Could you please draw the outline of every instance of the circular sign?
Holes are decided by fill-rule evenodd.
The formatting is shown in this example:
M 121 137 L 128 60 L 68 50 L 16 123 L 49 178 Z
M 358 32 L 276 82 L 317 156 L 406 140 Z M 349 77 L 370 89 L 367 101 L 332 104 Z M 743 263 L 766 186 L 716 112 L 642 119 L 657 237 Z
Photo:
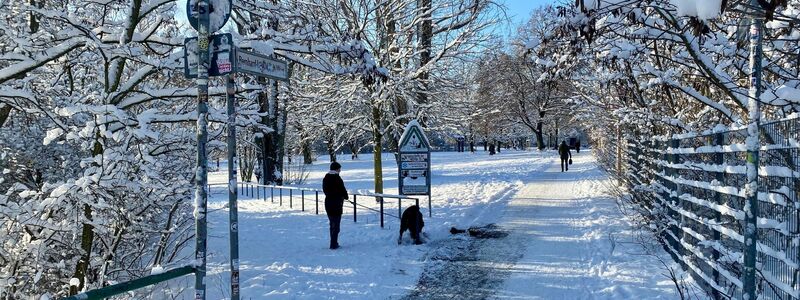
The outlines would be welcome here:
M 232 0 L 207 0 L 209 12 L 210 23 L 209 34 L 217 31 L 223 27 L 230 17 L 232 5 Z M 199 31 L 199 18 L 203 8 L 198 7 L 200 0 L 187 0 L 186 12 L 189 22 L 194 29 Z

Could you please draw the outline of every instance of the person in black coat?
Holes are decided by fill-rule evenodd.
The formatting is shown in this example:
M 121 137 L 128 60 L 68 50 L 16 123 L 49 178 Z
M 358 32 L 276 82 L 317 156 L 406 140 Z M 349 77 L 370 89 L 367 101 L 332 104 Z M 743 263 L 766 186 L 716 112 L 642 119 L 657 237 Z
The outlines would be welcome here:
M 323 191 L 325 195 L 325 207 L 326 213 L 329 219 L 330 227 L 330 249 L 335 249 L 339 248 L 338 239 L 338 235 L 340 231 L 340 224 L 343 211 L 343 206 L 344 200 L 349 199 L 347 191 L 339 174 L 341 170 L 341 165 L 334 161 L 330 166 L 330 172 L 326 174 L 323 180 Z
M 558 149 L 561 161 L 561 166 L 562 172 L 567 171 L 568 171 L 568 160 L 571 159 L 571 154 L 569 146 L 567 145 L 565 141 L 564 142 L 563 140 Z

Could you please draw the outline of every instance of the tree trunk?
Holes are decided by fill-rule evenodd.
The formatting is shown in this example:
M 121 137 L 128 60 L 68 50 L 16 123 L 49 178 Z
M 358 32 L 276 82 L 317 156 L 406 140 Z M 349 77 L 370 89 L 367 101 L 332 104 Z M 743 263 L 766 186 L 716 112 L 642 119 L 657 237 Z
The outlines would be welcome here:
M 303 155 L 303 163 L 307 165 L 311 164 L 313 163 L 313 159 L 311 147 L 310 142 L 306 140 L 304 140 L 301 145 L 301 151 Z
M 395 60 L 394 69 L 399 71 L 403 68 L 401 62 L 398 58 L 399 48 L 396 43 L 396 16 L 388 16 L 391 7 L 386 6 L 381 17 L 389 17 L 386 21 L 386 33 L 380 42 L 384 45 L 380 48 L 388 50 L 386 65 L 390 64 L 392 60 Z M 399 163 L 399 133 L 409 121 L 407 117 L 403 117 L 408 114 L 408 107 L 406 98 L 402 97 L 394 97 L 395 126 L 397 126 L 392 137 L 389 141 L 388 147 L 395 157 L 395 161 Z M 394 6 L 394 2 L 386 1 L 385 4 Z
M 382 142 L 381 119 L 381 114 L 380 107 L 373 100 L 372 107 L 372 129 L 374 149 L 373 154 L 374 176 L 375 181 L 374 184 L 375 193 L 383 193 L 382 163 Z
M 6 104 L 0 104 L 0 129 L 8 119 L 10 115 L 11 110 L 11 106 Z
M 418 36 L 420 51 L 419 67 L 422 68 L 431 61 L 432 41 L 432 0 L 418 0 L 418 11 L 420 15 L 421 22 L 418 29 Z M 419 78 L 421 86 L 420 90 L 417 94 L 417 102 L 420 107 L 424 107 L 429 101 L 428 97 L 429 91 L 429 71 L 425 71 L 421 73 Z M 419 120 L 421 125 L 426 126 L 426 121 L 424 117 Z
M 329 158 L 331 162 L 336 162 L 337 160 L 334 144 L 335 144 L 335 141 L 332 139 L 334 138 L 329 137 L 327 144 L 327 151 L 329 155 Z
M 283 177 L 285 148 L 287 114 L 287 97 L 283 97 L 282 99 L 278 99 L 278 82 L 274 80 L 273 87 L 273 92 L 272 94 L 276 104 L 276 109 L 275 124 L 273 152 L 272 156 L 275 176 L 274 180 L 277 185 L 283 185 Z M 291 72 L 291 63 L 289 67 Z
M 536 130 L 534 131 L 536 138 L 537 143 L 537 147 L 540 151 L 545 149 L 544 139 L 543 132 L 542 127 L 543 129 L 543 122 L 539 121 L 536 126 Z
M 271 166 L 268 157 L 271 152 L 272 138 L 271 134 L 265 133 L 256 134 L 255 143 L 259 149 L 258 153 L 259 157 L 259 165 L 261 177 L 259 181 L 260 184 L 269 184 L 273 181 L 272 179 Z M 262 91 L 258 93 L 259 113 L 269 113 L 270 107 L 270 96 L 268 92 L 262 90 Z M 270 127 L 270 117 L 266 115 L 261 117 L 259 124 Z M 269 84 L 269 80 L 264 77 L 257 77 L 256 80 L 258 84 L 263 86 Z
M 77 287 L 71 286 L 70 287 L 69 295 L 74 295 L 83 289 L 86 283 L 85 280 L 88 272 L 92 251 L 94 236 L 92 221 L 92 207 L 88 204 L 83 204 L 83 215 L 86 221 L 82 223 L 81 238 L 81 256 L 76 265 L 73 277 L 79 279 L 79 284 Z M 100 141 L 101 137 L 98 132 L 95 137 L 94 146 L 92 150 L 92 157 L 96 157 L 98 155 L 102 155 L 103 151 L 103 147 Z
M 350 143 L 349 146 L 349 148 L 351 152 L 351 159 L 353 160 L 358 159 L 358 152 L 359 150 L 355 143 Z

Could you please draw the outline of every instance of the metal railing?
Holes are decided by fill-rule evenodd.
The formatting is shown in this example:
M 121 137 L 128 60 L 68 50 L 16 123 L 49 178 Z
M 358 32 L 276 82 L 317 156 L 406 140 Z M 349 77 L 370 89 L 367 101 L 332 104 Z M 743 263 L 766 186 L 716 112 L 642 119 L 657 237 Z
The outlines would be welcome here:
M 137 279 L 108 286 L 98 289 L 88 291 L 64 298 L 61 300 L 91 300 L 102 299 L 120 294 L 166 281 L 190 274 L 194 273 L 196 269 L 194 266 L 188 265 L 168 270 L 162 273 L 147 276 Z
M 627 180 L 636 202 L 651 212 L 652 224 L 659 224 L 659 231 L 669 253 L 692 274 L 698 284 L 716 299 L 727 298 L 743 298 L 743 284 L 740 277 L 744 268 L 742 258 L 745 248 L 745 239 L 750 239 L 743 220 L 746 209 L 742 189 L 746 181 L 745 167 L 747 156 L 745 145 L 748 137 L 745 128 L 660 140 L 628 141 Z M 758 174 L 758 226 L 756 232 L 757 293 L 759 299 L 800 299 L 800 237 L 800 182 L 800 118 L 763 123 L 760 129 L 760 153 L 761 161 Z
M 248 182 L 237 182 L 240 196 L 250 197 L 256 199 L 269 200 L 272 204 L 277 202 L 279 206 L 284 206 L 284 198 L 286 198 L 290 209 L 294 209 L 295 201 L 299 193 L 300 201 L 301 211 L 306 211 L 306 202 L 313 201 L 315 214 L 319 214 L 320 210 L 320 195 L 324 196 L 324 192 L 318 189 L 273 185 L 265 185 Z M 360 191 L 348 193 L 353 198 L 347 202 L 352 205 L 353 219 L 354 222 L 358 222 L 358 212 L 359 208 L 377 213 L 380 218 L 380 225 L 382 229 L 385 225 L 385 216 L 393 217 L 399 220 L 402 215 L 403 201 L 414 201 L 415 205 L 419 206 L 420 199 L 408 196 L 388 194 L 382 194 Z M 384 199 L 396 199 L 397 205 L 397 215 L 387 212 L 387 203 Z M 371 207 L 359 202 L 359 198 L 362 198 L 367 197 L 374 199 L 377 207 Z M 217 184 L 208 184 L 209 194 L 213 193 L 213 187 L 223 187 L 226 193 L 228 188 L 228 183 L 219 183 Z M 429 204 L 429 216 L 433 215 Z M 323 210 L 324 208 L 324 198 L 323 200 Z M 313 199 L 310 197 L 313 193 Z

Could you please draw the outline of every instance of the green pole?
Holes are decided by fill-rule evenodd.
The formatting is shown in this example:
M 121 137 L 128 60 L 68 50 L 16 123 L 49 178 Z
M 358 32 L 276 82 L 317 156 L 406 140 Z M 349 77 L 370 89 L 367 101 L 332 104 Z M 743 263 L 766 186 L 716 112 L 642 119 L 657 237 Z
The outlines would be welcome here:
M 761 114 L 759 101 L 761 93 L 762 66 L 761 62 L 762 56 L 762 41 L 763 21 L 753 13 L 751 18 L 750 35 L 750 83 L 748 107 L 749 115 L 746 144 L 747 150 L 746 175 L 747 181 L 744 188 L 746 201 L 745 207 L 744 246 L 743 291 L 742 299 L 756 299 L 757 295 L 756 274 L 757 248 L 758 234 L 757 228 L 758 206 L 758 175 L 760 142 L 759 141 L 759 130 Z M 757 0 L 751 0 L 749 4 L 755 7 L 761 7 Z
M 210 62 L 209 51 L 209 29 L 210 25 L 209 12 L 210 8 L 208 0 L 199 0 L 198 5 L 199 18 L 198 35 L 198 54 L 199 58 L 197 84 L 198 96 L 197 101 L 197 155 L 195 197 L 195 209 L 196 241 L 195 258 L 197 265 L 195 280 L 195 300 L 206 300 L 206 286 L 205 281 L 206 265 L 207 231 L 206 217 L 207 209 L 207 194 L 205 189 L 207 182 L 207 162 L 206 147 L 208 135 L 207 130 L 208 96 L 208 82 L 209 78 L 208 71 Z
M 85 292 L 62 299 L 63 300 L 98 300 L 117 295 L 162 282 L 183 276 L 191 273 L 195 271 L 195 266 L 185 266 L 170 270 L 160 274 L 151 275 L 130 281 L 108 286 L 98 289 Z
M 227 112 L 228 116 L 227 123 L 228 130 L 227 143 L 227 148 L 229 188 L 229 217 L 230 231 L 229 240 L 230 244 L 231 292 L 231 299 L 236 300 L 240 299 L 239 266 L 238 223 L 238 210 L 237 203 L 238 197 L 236 185 L 237 178 L 236 157 L 236 129 L 235 116 L 236 112 L 235 93 L 235 84 L 233 75 L 226 75 L 226 92 Z

